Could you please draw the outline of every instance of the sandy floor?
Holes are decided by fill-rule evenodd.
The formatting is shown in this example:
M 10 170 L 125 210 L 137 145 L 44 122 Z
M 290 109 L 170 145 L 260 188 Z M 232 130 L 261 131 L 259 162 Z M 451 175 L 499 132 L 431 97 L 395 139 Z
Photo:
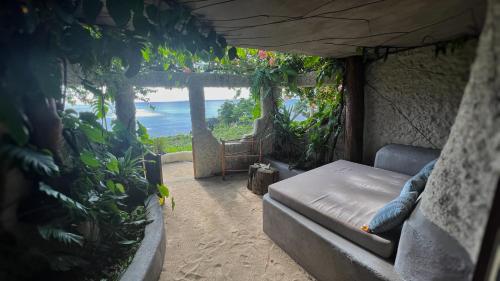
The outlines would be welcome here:
M 262 228 L 262 199 L 246 189 L 246 175 L 240 174 L 227 177 L 225 182 L 219 177 L 196 181 L 192 177 L 192 162 L 169 164 L 164 167 L 165 172 L 164 177 L 177 204 L 173 213 L 170 208 L 165 208 L 165 215 L 167 235 L 167 245 L 166 256 L 163 270 L 160 280 L 234 280 L 238 281 L 253 280 L 314 280 L 263 233 Z

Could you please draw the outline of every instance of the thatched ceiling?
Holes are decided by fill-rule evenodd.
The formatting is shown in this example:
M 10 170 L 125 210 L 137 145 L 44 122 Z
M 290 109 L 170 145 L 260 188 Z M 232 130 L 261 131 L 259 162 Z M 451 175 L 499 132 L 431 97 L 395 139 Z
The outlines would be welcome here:
M 358 47 L 388 46 L 393 47 L 415 47 L 456 38 L 465 35 L 476 35 L 480 32 L 484 18 L 485 0 L 312 0 L 306 1 L 300 0 L 183 0 L 180 1 L 191 7 L 194 13 L 210 23 L 217 31 L 225 36 L 229 44 L 237 46 L 311 54 L 325 56 L 343 57 L 355 54 Z

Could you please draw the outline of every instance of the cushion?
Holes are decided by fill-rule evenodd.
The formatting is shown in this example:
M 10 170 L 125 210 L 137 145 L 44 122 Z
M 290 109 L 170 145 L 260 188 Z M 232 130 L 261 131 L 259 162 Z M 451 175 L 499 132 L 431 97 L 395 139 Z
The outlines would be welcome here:
M 399 196 L 391 201 L 380 209 L 372 219 L 368 226 L 368 231 L 375 234 L 387 232 L 400 226 L 409 215 L 412 211 L 416 203 L 418 196 L 418 192 L 408 192 Z
M 340 160 L 270 185 L 269 190 L 269 197 L 283 204 L 326 228 L 368 250 L 387 258 L 392 255 L 395 247 L 394 241 L 360 230 L 361 226 L 372 219 L 376 212 L 386 204 L 399 195 L 402 186 L 411 177 L 407 175 L 375 168 L 342 160 Z
M 428 178 L 429 177 L 436 162 L 436 159 L 427 164 L 414 176 L 405 183 L 400 193 L 400 195 L 379 210 L 369 223 L 367 231 L 378 234 L 386 232 L 394 229 L 402 224 L 410 214 L 417 202 L 417 198 L 424 189 Z
M 406 174 L 412 176 L 416 174 L 430 161 L 439 157 L 440 153 L 440 150 L 406 145 L 394 144 L 390 144 L 383 147 L 377 151 L 374 164 L 374 167 Z
M 420 195 L 424 189 L 427 181 L 432 171 L 437 160 L 438 159 L 431 161 L 424 166 L 418 173 L 406 182 L 402 189 L 401 194 L 411 192 L 416 192 Z

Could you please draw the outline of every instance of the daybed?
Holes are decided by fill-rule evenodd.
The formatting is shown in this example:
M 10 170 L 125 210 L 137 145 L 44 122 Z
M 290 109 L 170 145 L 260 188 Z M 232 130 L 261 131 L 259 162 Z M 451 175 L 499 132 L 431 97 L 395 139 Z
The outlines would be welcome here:
M 395 255 L 398 245 L 398 234 L 376 235 L 361 231 L 361 226 L 368 223 L 378 210 L 391 200 L 398 196 L 405 182 L 426 164 L 439 156 L 439 151 L 430 149 L 400 145 L 387 145 L 377 152 L 374 167 L 340 160 L 270 185 L 268 194 L 264 196 L 263 228 L 265 233 L 311 274 L 320 281 L 333 280 L 401 280 L 400 276 L 394 269 Z

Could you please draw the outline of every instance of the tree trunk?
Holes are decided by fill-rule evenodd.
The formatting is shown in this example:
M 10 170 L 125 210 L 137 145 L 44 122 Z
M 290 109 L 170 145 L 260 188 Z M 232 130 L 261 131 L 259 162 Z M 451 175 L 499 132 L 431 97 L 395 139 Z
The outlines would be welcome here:
M 252 182 L 256 172 L 261 166 L 260 164 L 253 164 L 249 166 L 248 177 L 247 185 L 247 189 L 252 190 Z
M 62 163 L 61 151 L 64 139 L 62 135 L 62 131 L 63 127 L 61 119 L 57 112 L 55 99 L 47 99 L 41 102 L 38 100 L 28 101 L 25 107 L 28 118 L 32 129 L 31 136 L 31 143 L 41 149 L 48 149 L 52 153 L 55 160 L 58 164 Z
M 256 172 L 254 177 L 252 180 L 252 192 L 259 195 L 263 195 L 267 193 L 269 185 L 278 181 L 279 181 L 279 171 L 273 168 L 259 168 Z
M 115 104 L 116 110 L 117 120 L 124 125 L 127 130 L 132 134 L 135 134 L 136 128 L 136 120 L 135 116 L 136 112 L 135 103 L 135 94 L 132 85 L 125 81 L 120 83 L 117 87 L 117 94 L 115 100 Z

